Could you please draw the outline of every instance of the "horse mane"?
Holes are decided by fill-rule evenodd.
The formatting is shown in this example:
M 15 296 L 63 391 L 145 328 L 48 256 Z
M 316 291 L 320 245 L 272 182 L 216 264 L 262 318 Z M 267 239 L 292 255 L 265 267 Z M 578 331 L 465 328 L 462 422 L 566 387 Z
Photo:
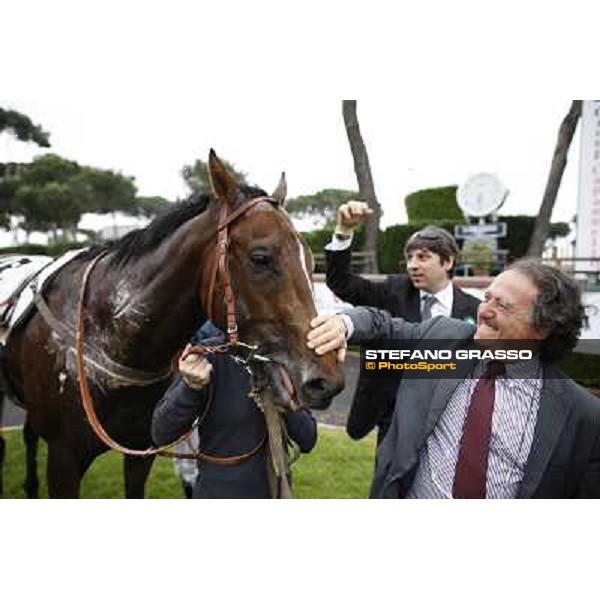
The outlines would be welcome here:
M 205 211 L 209 203 L 215 199 L 211 194 L 194 194 L 187 199 L 176 203 L 173 207 L 155 218 L 144 228 L 132 231 L 117 240 L 94 246 L 76 258 L 87 261 L 102 252 L 110 252 L 111 256 L 110 265 L 114 267 L 121 267 L 147 254 L 158 247 L 163 240 L 171 235 L 185 223 Z M 240 187 L 242 192 L 247 199 L 265 195 L 265 191 L 256 187 L 242 185 Z

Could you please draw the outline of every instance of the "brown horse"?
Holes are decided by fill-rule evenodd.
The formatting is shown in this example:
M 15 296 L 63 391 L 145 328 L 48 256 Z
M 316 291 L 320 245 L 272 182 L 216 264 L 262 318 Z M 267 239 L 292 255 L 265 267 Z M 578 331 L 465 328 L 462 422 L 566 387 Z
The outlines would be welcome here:
M 48 485 L 50 497 L 78 497 L 81 479 L 95 458 L 107 450 L 89 426 L 81 406 L 74 361 L 74 335 L 77 307 L 85 271 L 94 259 L 99 258 L 88 278 L 85 319 L 86 369 L 98 418 L 107 432 L 121 445 L 139 449 L 150 447 L 150 423 L 153 409 L 170 382 L 169 370 L 175 356 L 209 314 L 209 303 L 215 308 L 214 321 L 226 329 L 223 301 L 227 291 L 216 286 L 213 304 L 207 297 L 217 245 L 217 225 L 224 203 L 230 215 L 254 198 L 267 196 L 261 189 L 239 186 L 211 150 L 209 168 L 214 195 L 176 205 L 173 210 L 109 246 L 89 250 L 60 269 L 43 293 L 51 318 L 35 312 L 23 327 L 12 333 L 6 347 L 6 373 L 10 383 L 27 409 L 26 442 L 30 446 L 27 484 L 29 496 L 37 494 L 37 473 L 33 474 L 36 436 L 41 436 L 48 442 Z M 227 259 L 241 342 L 258 345 L 260 354 L 271 359 L 269 374 L 272 384 L 284 397 L 291 383 L 301 401 L 311 408 L 325 408 L 343 385 L 342 372 L 333 353 L 320 358 L 306 347 L 306 335 L 316 311 L 312 296 L 307 253 L 283 208 L 285 185 L 283 179 L 273 196 L 252 206 L 229 224 Z M 153 457 L 125 457 L 126 497 L 141 497 Z

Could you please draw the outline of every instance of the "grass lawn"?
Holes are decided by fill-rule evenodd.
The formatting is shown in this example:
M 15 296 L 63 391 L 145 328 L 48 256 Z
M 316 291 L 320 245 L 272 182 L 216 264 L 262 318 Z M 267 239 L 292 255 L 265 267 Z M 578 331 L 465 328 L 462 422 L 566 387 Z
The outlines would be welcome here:
M 372 472 L 375 442 L 374 433 L 359 442 L 352 441 L 342 429 L 333 429 L 320 426 L 317 447 L 310 454 L 301 456 L 293 466 L 294 492 L 296 498 L 367 498 Z M 111 451 L 101 456 L 95 461 L 83 480 L 82 498 L 123 498 L 122 458 L 115 452 Z M 25 452 L 21 431 L 6 432 L 6 461 L 4 467 L 4 498 L 25 498 L 22 487 L 25 471 Z M 146 498 L 184 498 L 170 459 L 159 457 L 154 464 L 146 486 Z M 41 441 L 39 455 L 40 497 L 48 497 L 45 476 L 46 446 Z

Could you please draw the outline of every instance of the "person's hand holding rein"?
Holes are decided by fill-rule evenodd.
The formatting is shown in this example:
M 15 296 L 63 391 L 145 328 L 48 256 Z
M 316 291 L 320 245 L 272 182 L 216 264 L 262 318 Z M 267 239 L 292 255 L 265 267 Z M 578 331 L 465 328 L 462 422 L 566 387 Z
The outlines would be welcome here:
M 185 350 L 178 364 L 179 371 L 187 386 L 193 389 L 202 389 L 209 383 L 213 368 L 211 363 L 204 357 L 194 353 L 188 354 Z

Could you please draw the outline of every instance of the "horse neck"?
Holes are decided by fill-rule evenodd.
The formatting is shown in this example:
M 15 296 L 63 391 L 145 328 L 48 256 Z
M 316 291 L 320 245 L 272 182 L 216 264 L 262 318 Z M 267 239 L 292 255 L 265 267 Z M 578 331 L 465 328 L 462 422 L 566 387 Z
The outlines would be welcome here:
M 104 319 L 100 318 L 98 324 L 98 332 L 102 332 L 102 343 L 115 360 L 136 368 L 160 368 L 169 362 L 176 351 L 185 345 L 197 328 L 206 319 L 199 295 L 199 282 L 205 279 L 204 271 L 210 267 L 210 255 L 216 239 L 216 217 L 213 210 L 207 210 L 181 226 L 153 251 L 112 272 L 108 267 L 96 275 L 106 293 L 99 296 L 105 298 Z

